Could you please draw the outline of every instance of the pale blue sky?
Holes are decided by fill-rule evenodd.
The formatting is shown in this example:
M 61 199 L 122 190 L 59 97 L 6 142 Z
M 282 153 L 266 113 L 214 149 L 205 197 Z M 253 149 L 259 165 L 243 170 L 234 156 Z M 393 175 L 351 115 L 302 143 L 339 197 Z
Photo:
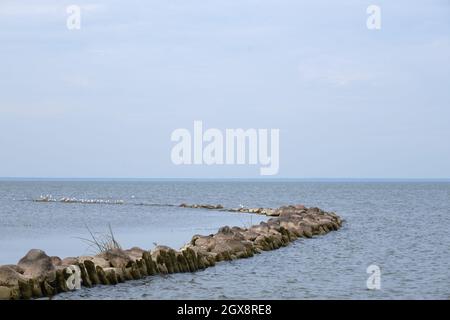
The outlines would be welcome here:
M 450 178 L 450 2 L 446 0 L 418 1 L 368 1 L 228 0 L 92 1 L 30 0 L 1 0 L 0 8 L 0 177 L 259 177 L 259 166 L 174 166 L 170 158 L 171 147 L 170 134 L 176 128 L 192 128 L 194 120 L 202 120 L 206 128 L 280 128 L 280 177 L 413 178 Z M 81 31 L 69 31 L 66 27 L 66 5 L 79 4 L 82 8 Z M 366 7 L 371 4 L 380 5 L 382 12 L 382 28 L 377 32 L 366 28 Z

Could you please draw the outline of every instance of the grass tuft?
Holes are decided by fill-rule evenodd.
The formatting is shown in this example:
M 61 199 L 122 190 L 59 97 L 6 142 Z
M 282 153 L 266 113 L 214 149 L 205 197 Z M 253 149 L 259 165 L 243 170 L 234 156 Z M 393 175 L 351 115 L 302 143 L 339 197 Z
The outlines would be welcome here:
M 90 238 L 78 238 L 80 239 L 88 244 L 90 248 L 94 248 L 97 254 L 103 253 L 110 250 L 115 249 L 122 249 L 121 245 L 118 242 L 115 237 L 110 224 L 108 224 L 108 233 L 97 235 L 94 234 L 87 224 L 85 226 L 88 231 L 90 235 Z

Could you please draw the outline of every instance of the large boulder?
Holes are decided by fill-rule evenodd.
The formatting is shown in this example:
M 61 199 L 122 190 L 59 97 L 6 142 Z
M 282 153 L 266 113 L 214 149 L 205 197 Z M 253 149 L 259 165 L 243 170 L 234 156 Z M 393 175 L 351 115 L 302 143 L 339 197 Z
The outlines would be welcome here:
M 216 242 L 214 248 L 212 248 L 211 252 L 220 255 L 224 257 L 235 255 L 236 256 L 243 256 L 247 255 L 252 251 L 253 245 L 251 241 L 244 240 L 237 240 L 232 237 L 225 237 L 220 233 L 214 236 Z
M 320 214 L 324 213 L 323 212 L 320 208 L 314 207 L 310 207 L 312 208 L 308 208 L 306 212 L 307 212 L 308 215 L 314 216 Z
M 227 226 L 220 228 L 219 231 L 212 237 L 217 241 L 222 241 L 233 240 L 240 241 L 245 240 L 245 238 L 244 233 L 248 230 L 238 227 L 233 227 L 231 228 Z
M 27 277 L 23 276 L 21 273 L 17 272 L 13 266 L 5 265 L 4 266 L 0 266 L 0 286 L 9 287 L 18 287 L 19 280 L 20 281 L 27 281 Z
M 220 228 L 219 229 L 217 233 L 218 234 L 229 235 L 233 235 L 233 232 L 229 226 L 225 226 Z
M 24 269 L 20 267 L 17 265 L 10 264 L 8 265 L 4 265 L 1 267 L 8 267 L 21 274 L 24 274 Z
M 137 247 L 133 247 L 130 249 L 124 250 L 125 253 L 134 261 L 142 259 L 143 254 L 145 251 L 144 249 Z
M 259 225 L 255 225 L 250 227 L 248 230 L 252 232 L 254 232 L 258 234 L 265 234 L 269 232 L 269 225 L 267 223 L 263 222 L 262 221 Z
M 191 241 L 191 244 L 196 247 L 197 247 L 201 250 L 207 252 L 211 251 L 215 246 L 216 245 L 216 241 L 212 235 L 206 236 L 195 235 Z
M 243 233 L 243 235 L 245 240 L 253 241 L 260 235 L 252 230 L 248 230 Z
M 172 273 L 175 271 L 175 267 L 176 253 L 173 249 L 167 246 L 158 245 L 152 250 L 151 254 L 153 261 L 155 261 L 159 271 L 162 273 Z M 189 252 L 193 250 L 188 250 Z
M 23 275 L 33 277 L 40 277 L 45 275 L 55 270 L 55 267 L 53 263 L 51 258 L 43 251 L 38 249 L 32 249 L 18 262 L 18 266 L 24 270 Z
M 56 266 L 60 266 L 62 265 L 62 261 L 61 258 L 60 258 L 56 256 L 51 256 L 50 258 L 53 265 Z
M 94 256 L 82 256 L 78 258 L 79 263 L 83 263 L 86 261 L 91 261 L 94 265 L 95 266 L 99 266 L 103 268 L 106 268 L 111 267 L 110 262 L 101 256 L 101 253 L 100 255 Z
M 77 257 L 67 257 L 63 259 L 62 260 L 60 265 L 63 266 L 75 265 L 79 263 L 79 261 Z
M 121 268 L 125 267 L 130 263 L 133 261 L 129 254 L 123 250 L 119 249 L 113 249 L 106 251 L 98 256 L 108 261 L 111 267 L 116 268 Z
M 20 295 L 19 288 L 11 287 L 0 286 L 0 300 L 15 300 L 20 299 Z
M 270 209 L 264 209 L 262 213 L 268 216 L 279 216 L 280 212 L 276 211 L 278 210 Z

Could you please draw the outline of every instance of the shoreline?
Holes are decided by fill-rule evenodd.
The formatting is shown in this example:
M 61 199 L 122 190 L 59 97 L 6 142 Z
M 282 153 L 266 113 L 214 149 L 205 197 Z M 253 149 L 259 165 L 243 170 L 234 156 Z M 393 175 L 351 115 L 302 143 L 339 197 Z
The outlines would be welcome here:
M 342 226 L 343 220 L 333 212 L 326 212 L 318 208 L 307 208 L 302 205 L 286 206 L 277 209 L 263 208 L 249 208 L 227 209 L 220 205 L 193 205 L 181 204 L 180 207 L 266 215 L 270 217 L 268 221 L 246 228 L 225 226 L 220 228 L 217 233 L 208 235 L 194 235 L 189 243 L 178 250 L 159 245 L 149 251 L 136 247 L 125 250 L 114 248 L 93 256 L 70 257 L 62 259 L 58 257 L 49 257 L 44 251 L 32 249 L 15 265 L 0 266 L 0 299 L 28 299 L 54 296 L 59 293 L 76 290 L 97 285 L 110 285 L 154 275 L 198 271 L 214 265 L 219 262 L 251 257 L 264 251 L 274 250 L 286 246 L 291 242 L 302 237 L 310 238 L 316 235 L 321 235 L 337 230 Z

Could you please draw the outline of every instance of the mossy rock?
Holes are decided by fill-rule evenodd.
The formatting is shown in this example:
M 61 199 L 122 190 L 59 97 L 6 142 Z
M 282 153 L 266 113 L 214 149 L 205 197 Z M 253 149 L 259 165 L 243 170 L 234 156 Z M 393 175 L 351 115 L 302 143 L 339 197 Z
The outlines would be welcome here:
M 146 264 L 147 270 L 148 275 L 152 275 L 157 274 L 156 264 L 155 263 L 152 258 L 151 253 L 147 251 L 145 251 L 142 257 Z
M 105 285 L 109 285 L 110 283 L 107 277 L 105 272 L 102 267 L 98 266 L 96 266 L 96 271 L 101 284 Z
M 92 287 L 92 283 L 87 272 L 84 264 L 82 263 L 78 263 L 76 264 L 80 269 L 82 284 L 82 285 L 89 288 Z
M 143 276 L 142 275 L 138 266 L 136 262 L 133 262 L 130 269 L 131 275 L 134 280 L 142 279 Z
M 137 260 L 136 262 L 142 277 L 145 277 L 149 275 L 147 270 L 146 263 L 143 259 L 139 259 L 141 260 Z
M 43 280 L 41 284 L 41 289 L 44 296 L 51 297 L 58 293 L 57 292 L 56 288 L 50 284 L 47 280 Z
M 92 284 L 93 285 L 97 285 L 101 283 L 101 282 L 97 274 L 96 268 L 94 262 L 93 262 L 90 260 L 85 260 L 84 263 L 85 268 L 90 280 Z
M 117 276 L 115 269 L 116 268 L 105 268 L 103 270 L 110 285 L 115 285 L 119 282 Z
M 18 287 L 12 287 L 0 286 L 0 300 L 16 300 L 20 299 L 20 292 Z
M 56 270 L 56 285 L 57 291 L 58 293 L 62 292 L 66 292 L 70 290 L 69 289 L 67 286 L 65 270 L 63 269 L 60 269 Z
M 32 298 L 33 296 L 32 283 L 27 280 L 19 280 L 18 283 L 21 299 L 23 299 L 27 300 Z

